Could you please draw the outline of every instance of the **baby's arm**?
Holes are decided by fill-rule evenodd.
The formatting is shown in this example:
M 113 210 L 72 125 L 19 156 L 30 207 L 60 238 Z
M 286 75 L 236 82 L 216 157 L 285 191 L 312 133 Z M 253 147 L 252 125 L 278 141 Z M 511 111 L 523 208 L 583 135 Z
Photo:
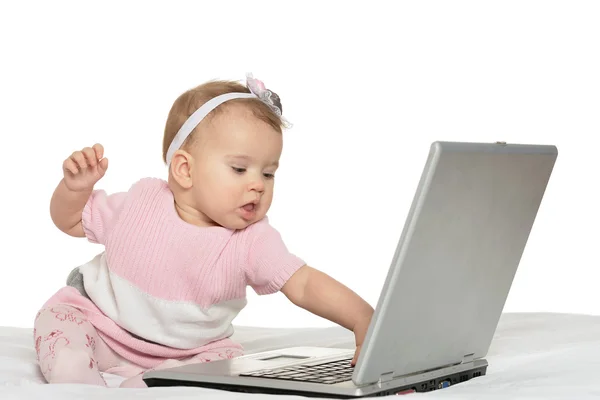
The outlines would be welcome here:
M 104 150 L 100 144 L 96 144 L 92 148 L 88 147 L 74 153 L 64 161 L 63 166 L 64 178 L 60 181 L 53 194 L 50 204 L 50 212 L 52 220 L 59 229 L 69 235 L 77 237 L 85 237 L 82 222 L 82 213 L 87 201 L 92 193 L 95 183 L 103 176 L 106 171 L 108 159 L 102 158 Z
M 292 303 L 313 313 L 353 331 L 356 337 L 357 351 L 353 363 L 355 363 L 371 319 L 373 312 L 373 308 L 359 296 L 348 288 L 326 274 L 307 266 L 303 266 L 288 280 L 281 290 Z
M 82 215 L 83 209 L 88 199 L 92 192 L 92 189 L 81 191 L 74 191 L 69 189 L 66 185 L 64 179 L 62 179 L 55 190 L 51 200 L 50 207 L 51 218 L 56 226 L 63 232 L 71 236 L 78 237 L 85 237 L 82 225 Z

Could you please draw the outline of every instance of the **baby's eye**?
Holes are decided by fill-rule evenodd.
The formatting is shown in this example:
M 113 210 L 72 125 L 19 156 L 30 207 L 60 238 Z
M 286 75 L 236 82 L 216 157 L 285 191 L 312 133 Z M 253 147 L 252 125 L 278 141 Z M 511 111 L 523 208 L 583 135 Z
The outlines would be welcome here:
M 247 169 L 243 168 L 232 167 L 233 170 L 237 173 L 242 173 L 246 171 L 246 170 Z
M 266 178 L 271 179 L 275 178 L 274 177 L 274 174 L 268 173 L 264 173 L 266 174 L 263 174 Z

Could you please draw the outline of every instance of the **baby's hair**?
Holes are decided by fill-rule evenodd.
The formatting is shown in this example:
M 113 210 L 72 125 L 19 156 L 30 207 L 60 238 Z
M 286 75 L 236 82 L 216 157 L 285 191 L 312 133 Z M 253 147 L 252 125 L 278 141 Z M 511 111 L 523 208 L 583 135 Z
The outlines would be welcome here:
M 168 149 L 176 134 L 187 119 L 199 108 L 205 103 L 215 97 L 227 93 L 235 92 L 250 93 L 249 89 L 240 83 L 233 81 L 210 81 L 189 90 L 185 92 L 176 99 L 172 106 L 167 119 L 164 132 L 163 143 L 163 160 L 166 164 L 166 156 Z M 234 99 L 222 104 L 210 112 L 205 119 L 212 118 L 227 109 L 232 103 L 245 104 L 254 116 L 265 122 L 279 132 L 282 133 L 283 122 L 279 116 L 271 110 L 271 108 L 262 101 L 258 99 L 249 98 L 247 99 Z M 196 127 L 188 137 L 182 146 L 183 149 L 191 145 L 194 141 L 198 127 Z M 283 111 L 280 99 L 276 93 L 272 92 L 272 99 L 282 112 Z

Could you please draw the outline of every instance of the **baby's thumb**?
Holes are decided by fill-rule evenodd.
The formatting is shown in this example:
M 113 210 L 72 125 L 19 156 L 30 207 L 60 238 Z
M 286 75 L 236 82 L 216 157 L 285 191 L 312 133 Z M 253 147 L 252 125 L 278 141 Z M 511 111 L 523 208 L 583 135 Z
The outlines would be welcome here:
M 104 176 L 105 173 L 108 167 L 108 160 L 107 158 L 103 158 L 98 164 L 98 171 L 100 174 L 100 176 Z

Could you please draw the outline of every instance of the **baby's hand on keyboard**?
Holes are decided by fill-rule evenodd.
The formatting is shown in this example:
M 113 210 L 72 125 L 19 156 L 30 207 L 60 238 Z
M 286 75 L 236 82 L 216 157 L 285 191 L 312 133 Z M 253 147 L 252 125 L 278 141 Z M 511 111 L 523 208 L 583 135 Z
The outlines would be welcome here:
M 63 162 L 64 181 L 67 188 L 76 192 L 80 191 L 91 190 L 94 186 L 104 175 L 108 166 L 108 160 L 103 157 L 104 149 L 101 144 L 96 144 L 92 147 L 86 147 L 80 151 L 76 151 L 68 158 Z
M 356 325 L 353 330 L 355 337 L 356 345 L 356 349 L 352 362 L 351 360 L 351 365 L 354 366 L 358 359 L 361 349 L 363 343 L 369 326 L 372 314 L 372 313 L 360 320 Z

